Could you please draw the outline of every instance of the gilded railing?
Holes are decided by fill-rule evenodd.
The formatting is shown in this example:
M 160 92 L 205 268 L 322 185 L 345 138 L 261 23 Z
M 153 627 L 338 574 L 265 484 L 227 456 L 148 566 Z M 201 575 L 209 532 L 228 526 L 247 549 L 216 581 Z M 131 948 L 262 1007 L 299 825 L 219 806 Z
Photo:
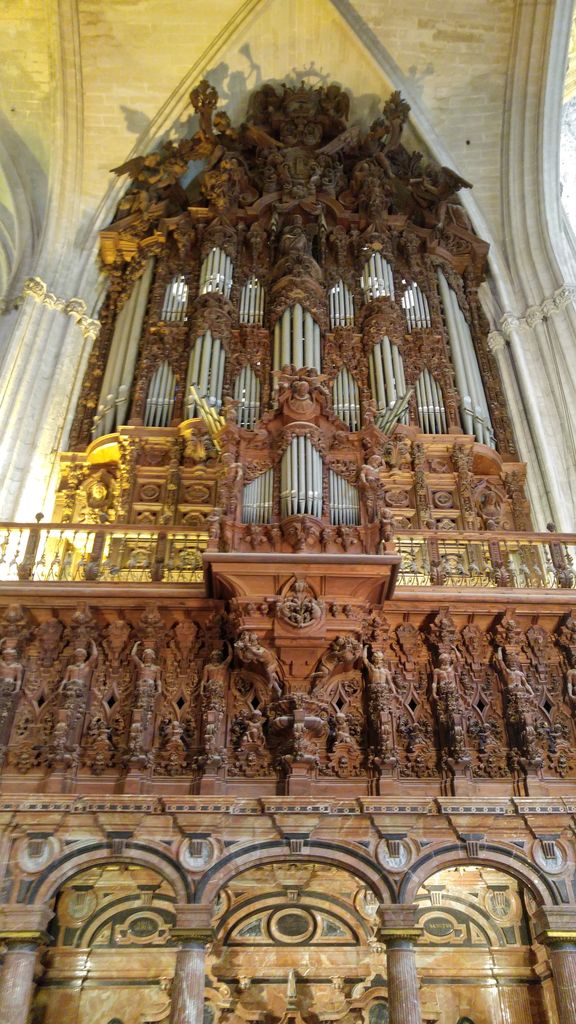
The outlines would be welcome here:
M 195 583 L 203 580 L 202 552 L 206 549 L 207 534 L 187 527 L 159 527 L 133 528 L 122 525 L 62 524 L 7 524 L 0 527 L 0 581 L 132 583 Z
M 207 545 L 207 534 L 188 527 L 132 527 L 110 524 L 38 524 L 0 524 L 0 581 L 139 583 L 199 583 L 203 580 L 202 554 Z M 402 559 L 397 583 L 399 587 L 434 586 L 467 588 L 576 589 L 576 534 L 501 533 L 489 532 L 445 533 L 423 531 L 398 533 L 395 543 Z
M 572 534 L 498 533 L 494 532 L 440 533 L 429 531 L 398 534 L 397 546 L 402 558 L 397 584 L 401 586 L 435 586 L 469 588 L 572 589 L 576 587 L 576 575 L 574 568 L 576 553 L 576 536 Z

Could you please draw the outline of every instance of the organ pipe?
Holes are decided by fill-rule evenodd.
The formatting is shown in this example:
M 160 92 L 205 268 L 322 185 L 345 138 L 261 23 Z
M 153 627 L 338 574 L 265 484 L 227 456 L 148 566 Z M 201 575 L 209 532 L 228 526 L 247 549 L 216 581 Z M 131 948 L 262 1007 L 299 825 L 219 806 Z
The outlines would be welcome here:
M 264 293 L 263 289 L 257 277 L 253 275 L 248 280 L 242 288 L 240 299 L 240 303 L 239 322 L 243 324 L 251 324 L 262 325 L 263 321 Z
M 353 376 L 346 367 L 342 367 L 334 382 L 332 390 L 334 412 L 348 427 L 352 431 L 360 430 L 360 406 L 359 391 L 357 383 Z
M 431 318 L 427 298 L 421 290 L 416 282 L 415 282 L 405 288 L 401 303 L 405 313 L 408 331 L 411 332 L 416 329 L 431 328 Z
M 387 296 L 394 299 L 394 286 L 392 268 L 380 252 L 373 252 L 364 265 L 361 278 L 361 285 L 366 303 L 378 297 Z
M 369 360 L 370 384 L 373 397 L 379 412 L 383 412 L 394 405 L 398 399 L 406 393 L 406 387 L 403 366 L 403 361 L 401 352 L 397 346 L 391 343 L 389 337 L 385 336 L 374 345 L 370 353 Z M 407 422 L 407 410 L 402 416 L 402 421 Z
M 150 381 L 144 415 L 144 425 L 148 427 L 167 427 L 171 422 L 174 404 L 175 392 L 175 377 L 171 367 L 167 361 L 163 361 L 156 369 Z
M 312 445 L 309 438 L 301 436 L 292 438 L 281 460 L 281 512 L 283 517 L 295 515 L 309 515 L 321 517 L 322 513 L 322 458 Z
M 203 261 L 200 274 L 199 293 L 201 295 L 211 292 L 217 292 L 229 299 L 232 286 L 233 274 L 233 265 L 229 256 L 218 247 L 214 247 L 208 254 Z
M 272 516 L 273 470 L 270 469 L 243 487 L 242 522 L 248 524 L 263 524 L 271 522 Z
M 440 434 L 447 432 L 447 424 L 442 390 L 427 368 L 424 368 L 415 385 L 419 423 L 423 433 Z
M 330 470 L 329 475 L 329 487 L 330 521 L 332 525 L 358 525 L 360 520 L 359 501 L 358 489 L 334 471 Z
M 321 338 L 319 325 L 315 322 L 310 312 L 298 304 L 292 307 L 286 308 L 274 327 L 273 358 L 273 370 L 278 370 L 287 365 L 293 365 L 298 369 L 305 367 L 321 370 Z
M 450 353 L 454 368 L 457 388 L 460 394 L 460 407 L 462 423 L 466 433 L 473 434 L 479 442 L 494 448 L 495 443 L 490 414 L 476 354 L 469 326 L 459 304 L 456 294 L 448 284 L 442 272 L 438 269 L 438 278 L 449 341 Z
M 330 326 L 332 330 L 337 327 L 354 326 L 354 314 L 353 297 L 350 291 L 344 282 L 340 279 L 329 291 L 329 308 Z
M 186 320 L 186 315 L 188 299 L 188 287 L 184 275 L 177 275 L 171 280 L 166 289 L 161 315 L 162 320 L 168 322 L 181 322 Z
M 239 403 L 237 409 L 237 422 L 240 427 L 252 430 L 260 414 L 260 382 L 251 366 L 247 365 L 239 372 L 234 385 L 234 398 Z
M 208 399 L 209 404 L 213 404 L 219 411 L 221 400 L 225 360 L 225 352 L 219 338 L 213 338 L 210 329 L 197 338 L 190 353 L 186 385 L 187 405 L 187 416 L 190 418 L 198 414 L 195 401 L 190 392 L 191 385 L 195 387 L 199 395 Z
M 130 393 L 141 333 L 145 315 L 154 266 L 154 260 L 150 258 L 142 275 L 135 283 L 130 296 L 120 311 L 117 317 L 106 368 L 103 376 L 97 413 L 94 419 L 92 437 L 96 438 L 114 431 L 116 427 L 125 422 L 128 409 Z

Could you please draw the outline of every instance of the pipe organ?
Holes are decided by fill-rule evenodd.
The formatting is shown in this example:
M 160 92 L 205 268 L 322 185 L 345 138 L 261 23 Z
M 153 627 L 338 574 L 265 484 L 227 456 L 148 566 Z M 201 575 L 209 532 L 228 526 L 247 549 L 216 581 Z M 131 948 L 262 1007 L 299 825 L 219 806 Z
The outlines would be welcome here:
M 164 300 L 161 313 L 161 320 L 168 322 L 180 322 L 186 319 L 187 306 L 188 302 L 188 285 L 183 274 L 178 274 L 171 280 L 166 289 Z
M 318 518 L 322 516 L 323 465 L 321 455 L 313 446 L 308 436 L 297 436 L 292 438 L 281 459 L 281 503 L 283 516 L 310 515 Z
M 350 290 L 344 282 L 340 279 L 337 283 L 331 287 L 328 294 L 329 304 L 329 312 L 330 328 L 333 329 L 339 327 L 352 327 L 354 324 L 354 298 Z
M 360 399 L 358 385 L 353 376 L 346 367 L 342 367 L 335 380 L 332 389 L 332 399 L 334 412 L 348 427 L 352 431 L 360 430 L 361 420 Z
M 215 292 L 219 293 L 228 299 L 232 288 L 233 272 L 233 266 L 230 257 L 218 247 L 214 247 L 205 258 L 202 264 L 200 275 L 199 295 Z
M 148 427 L 166 427 L 171 423 L 175 398 L 175 374 L 167 361 L 163 361 L 155 371 L 151 379 L 145 406 L 144 425 Z
M 361 279 L 361 285 L 366 303 L 380 297 L 387 297 L 394 298 L 394 283 L 392 267 L 380 252 L 376 251 L 371 254 L 364 264 Z
M 416 329 L 431 328 L 431 318 L 427 299 L 415 281 L 405 289 L 401 302 L 403 308 L 405 312 L 408 331 L 411 332 Z
M 134 220 L 118 220 L 103 235 L 103 254 L 114 283 L 102 315 L 103 332 L 90 358 L 87 380 L 93 389 L 79 410 L 72 435 L 76 446 L 96 443 L 128 422 L 132 438 L 141 426 L 183 433 L 184 441 L 165 440 L 182 454 L 182 480 L 194 469 L 194 484 L 171 485 L 161 519 L 207 524 L 213 508 L 222 509 L 218 537 L 225 550 L 320 549 L 372 553 L 382 549 L 388 512 L 399 530 L 434 523 L 446 530 L 466 525 L 525 524 L 528 520 L 521 494 L 522 469 L 511 482 L 514 449 L 500 386 L 487 347 L 478 295 L 486 249 L 469 228 L 454 195 L 446 204 L 440 245 L 432 203 L 443 169 L 433 170 L 434 187 L 425 187 L 426 164 L 400 148 L 389 158 L 381 122 L 366 137 L 347 135 L 331 94 L 301 86 L 296 104 L 316 109 L 305 148 L 285 146 L 282 123 L 292 124 L 291 87 L 278 98 L 273 117 L 267 99 L 248 129 L 220 135 L 209 170 L 198 160 L 194 185 L 185 175 L 179 183 L 186 207 L 178 208 L 177 191 L 160 193 L 159 215 L 145 239 L 131 235 Z M 464 479 L 457 443 L 465 446 L 470 472 Z M 292 519 L 309 521 L 305 541 Z M 396 125 L 395 98 L 383 116 Z M 259 146 L 259 131 L 264 129 L 275 145 Z M 148 178 L 134 183 L 135 201 Z M 484 486 L 474 467 L 491 475 Z M 323 137 L 316 151 L 311 140 L 315 132 Z M 98 409 L 92 426 L 89 410 Z
M 320 328 L 308 310 L 303 308 L 299 302 L 293 306 L 285 309 L 280 319 L 276 321 L 274 328 L 273 369 L 278 372 L 284 365 L 293 365 L 298 368 L 306 366 L 321 369 L 321 351 Z
M 270 523 L 272 519 L 274 471 L 270 469 L 244 486 L 242 504 L 242 522 L 246 524 L 263 524 Z
M 238 425 L 246 429 L 253 430 L 256 422 L 260 417 L 260 382 L 250 364 L 242 368 L 236 379 L 234 386 L 234 399 L 238 403 L 237 412 Z
M 264 290 L 257 277 L 252 275 L 246 282 L 242 289 L 240 298 L 239 321 L 242 324 L 249 324 L 262 325 L 264 314 Z
M 197 338 L 190 353 L 186 384 L 187 406 L 186 412 L 188 418 L 198 415 L 194 399 L 190 392 L 192 386 L 201 397 L 205 397 L 209 402 L 219 408 L 221 403 L 225 363 L 225 351 L 219 338 L 213 338 L 211 331 L 207 330 L 204 334 Z
M 470 328 L 462 311 L 455 292 L 448 284 L 444 275 L 439 269 L 437 274 L 449 341 L 450 353 L 455 372 L 456 382 L 459 391 L 462 423 L 466 433 L 474 434 L 479 443 L 494 447 L 495 441 L 490 415 Z

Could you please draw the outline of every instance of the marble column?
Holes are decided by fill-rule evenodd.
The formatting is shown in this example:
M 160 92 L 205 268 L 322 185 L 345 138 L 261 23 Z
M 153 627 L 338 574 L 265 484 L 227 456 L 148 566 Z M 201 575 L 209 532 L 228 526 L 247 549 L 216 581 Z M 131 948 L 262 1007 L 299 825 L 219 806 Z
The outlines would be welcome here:
M 379 909 L 379 918 L 380 924 L 377 934 L 378 939 L 386 945 L 387 981 L 390 1024 L 422 1024 L 422 1018 L 419 994 L 419 984 L 416 965 L 414 943 L 421 933 L 421 929 L 415 925 L 417 909 L 416 905 L 382 905 Z
M 551 970 L 559 1024 L 574 1024 L 576 1020 L 576 905 L 565 905 L 557 907 L 540 907 L 534 915 L 533 922 L 536 938 L 547 947 Z
M 37 961 L 38 949 L 47 939 L 46 928 L 54 913 L 49 907 L 6 904 L 0 908 L 0 943 L 7 947 L 0 975 L 0 1024 L 27 1024 L 34 991 L 34 977 Z
M 204 905 L 179 905 L 177 909 L 176 924 L 172 931 L 172 938 L 179 943 L 172 989 L 170 1024 L 202 1024 L 204 1011 L 205 975 L 206 947 L 213 937 L 211 922 L 213 907 Z
M 30 1010 L 34 991 L 34 977 L 37 959 L 38 943 L 34 938 L 20 939 L 15 936 L 0 936 L 7 947 L 0 975 L 0 1024 L 26 1024 Z

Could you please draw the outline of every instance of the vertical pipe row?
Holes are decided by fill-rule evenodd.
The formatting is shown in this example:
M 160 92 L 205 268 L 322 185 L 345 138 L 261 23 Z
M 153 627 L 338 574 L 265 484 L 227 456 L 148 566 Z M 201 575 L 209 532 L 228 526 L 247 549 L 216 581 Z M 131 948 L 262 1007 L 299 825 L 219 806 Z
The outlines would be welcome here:
M 111 432 L 125 420 L 128 408 L 130 392 L 153 273 L 155 260 L 151 258 L 147 263 L 144 272 L 134 285 L 132 292 L 117 317 L 109 355 L 102 380 L 99 400 L 92 433 L 93 439 Z
M 190 387 L 194 386 L 200 396 L 204 397 L 218 408 L 220 407 L 225 363 L 225 351 L 219 338 L 213 339 L 209 330 L 197 338 L 191 351 L 189 359 L 186 385 L 187 403 L 187 413 L 188 417 L 196 416 L 196 409 L 194 401 L 190 394 Z
M 394 297 L 394 285 L 392 269 L 380 252 L 373 252 L 364 265 L 361 278 L 361 285 L 366 302 L 382 296 Z
M 359 525 L 359 497 L 357 488 L 331 469 L 329 475 L 329 489 L 330 521 L 332 525 Z
M 469 326 L 462 311 L 456 294 L 448 284 L 442 272 L 438 269 L 438 279 L 449 339 L 450 352 L 454 367 L 457 385 L 461 399 L 461 415 L 464 429 L 467 433 L 474 434 L 479 442 L 494 447 L 495 443 L 491 419 L 475 350 Z
M 218 292 L 228 298 L 230 297 L 233 277 L 233 265 L 230 257 L 218 247 L 214 247 L 204 259 L 201 267 L 199 289 L 199 294 L 205 294 L 211 292 Z
M 291 307 L 287 307 L 274 326 L 273 361 L 273 370 L 279 370 L 288 365 L 294 365 L 297 369 L 305 367 L 321 370 L 321 338 L 320 327 L 314 320 L 310 312 L 298 304 Z

